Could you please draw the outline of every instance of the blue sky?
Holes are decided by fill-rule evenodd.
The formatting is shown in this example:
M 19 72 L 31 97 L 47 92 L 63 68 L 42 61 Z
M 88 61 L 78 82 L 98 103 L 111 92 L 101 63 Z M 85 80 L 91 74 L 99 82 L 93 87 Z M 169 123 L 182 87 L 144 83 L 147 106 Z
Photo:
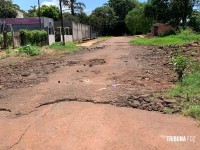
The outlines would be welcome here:
M 109 0 L 78 0 L 76 1 L 83 2 L 86 6 L 86 12 L 89 13 L 97 7 L 100 7 L 101 6 Z M 29 10 L 31 7 L 32 6 L 37 6 L 37 4 L 38 0 L 13 0 L 13 4 L 14 3 L 19 5 L 21 9 L 25 10 Z M 47 4 L 53 3 L 58 5 L 59 0 L 40 0 L 40 3 Z M 146 0 L 138 0 L 142 2 Z

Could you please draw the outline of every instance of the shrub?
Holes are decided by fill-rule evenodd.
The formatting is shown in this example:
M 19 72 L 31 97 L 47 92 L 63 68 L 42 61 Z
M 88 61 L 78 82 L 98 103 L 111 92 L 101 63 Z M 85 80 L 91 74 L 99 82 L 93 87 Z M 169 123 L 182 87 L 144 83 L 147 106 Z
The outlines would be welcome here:
M 196 119 L 200 119 L 200 105 L 192 105 L 194 106 L 190 106 L 188 110 L 185 111 L 185 115 L 191 116 L 192 117 Z
M 18 51 L 21 53 L 24 53 L 30 56 L 32 56 L 39 55 L 41 52 L 40 48 L 36 46 L 26 45 L 27 46 L 23 46 L 19 48 L 18 47 Z
M 188 59 L 184 56 L 179 54 L 179 55 L 176 56 L 172 58 L 172 61 L 174 65 L 174 69 L 178 75 L 178 80 L 181 81 L 182 81 L 184 72 L 185 70 L 188 66 Z
M 12 44 L 12 33 L 10 32 L 7 33 L 8 41 L 8 45 L 11 46 Z M 2 33 L 0 36 L 0 47 L 3 47 L 4 43 L 4 38 Z
M 41 46 L 47 39 L 47 32 L 44 30 L 31 30 L 33 31 L 25 30 L 20 30 L 21 45 L 26 45 L 28 44 Z
M 171 29 L 166 31 L 158 34 L 160 35 L 158 36 L 163 37 L 173 35 L 177 34 L 176 33 L 175 30 Z

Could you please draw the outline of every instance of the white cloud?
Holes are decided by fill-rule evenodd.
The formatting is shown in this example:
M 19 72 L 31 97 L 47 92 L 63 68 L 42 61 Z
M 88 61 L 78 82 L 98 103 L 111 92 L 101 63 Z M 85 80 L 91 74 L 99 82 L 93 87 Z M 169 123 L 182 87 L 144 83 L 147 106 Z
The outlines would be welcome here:
M 53 5 L 54 6 L 59 6 L 59 1 L 57 0 L 51 0 L 53 1 L 48 2 L 50 1 L 45 1 L 41 3 L 41 7 L 43 5 L 49 6 Z

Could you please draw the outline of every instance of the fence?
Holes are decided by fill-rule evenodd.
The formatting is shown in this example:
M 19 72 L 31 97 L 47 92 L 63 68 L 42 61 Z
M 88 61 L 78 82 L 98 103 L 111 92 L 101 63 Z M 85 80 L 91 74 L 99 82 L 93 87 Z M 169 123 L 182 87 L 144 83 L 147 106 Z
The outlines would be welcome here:
M 65 37 L 65 42 L 78 41 L 82 41 L 90 39 L 93 39 L 97 37 L 97 34 L 90 25 L 80 24 L 82 23 L 77 23 L 73 21 L 67 20 L 65 20 L 63 24 L 64 24 L 65 34 L 64 33 Z M 62 41 L 62 38 L 61 25 L 60 21 L 56 21 L 58 22 L 55 22 L 56 34 L 56 40 L 57 42 Z

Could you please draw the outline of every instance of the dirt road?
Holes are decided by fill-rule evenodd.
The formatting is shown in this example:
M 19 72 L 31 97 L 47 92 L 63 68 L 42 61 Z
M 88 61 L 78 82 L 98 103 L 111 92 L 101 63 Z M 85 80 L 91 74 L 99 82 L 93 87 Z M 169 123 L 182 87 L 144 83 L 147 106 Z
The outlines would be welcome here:
M 128 43 L 131 38 L 127 37 L 114 37 L 114 38 L 104 41 L 90 47 L 85 48 L 77 53 L 53 58 L 34 58 L 28 61 L 1 66 L 0 73 L 0 149 L 4 150 L 8 149 L 25 150 L 29 149 L 34 150 L 41 150 L 45 149 L 56 150 L 145 150 L 198 150 L 200 146 L 200 128 L 195 120 L 178 115 L 168 115 L 162 113 L 164 108 L 173 108 L 176 112 L 180 109 L 175 105 L 170 102 L 160 99 L 155 101 L 151 101 L 151 95 L 165 90 L 171 87 L 175 76 L 173 72 L 169 69 L 168 56 L 156 52 L 153 48 L 137 46 L 133 46 Z M 173 142 L 170 136 L 178 139 L 181 135 L 182 140 Z

